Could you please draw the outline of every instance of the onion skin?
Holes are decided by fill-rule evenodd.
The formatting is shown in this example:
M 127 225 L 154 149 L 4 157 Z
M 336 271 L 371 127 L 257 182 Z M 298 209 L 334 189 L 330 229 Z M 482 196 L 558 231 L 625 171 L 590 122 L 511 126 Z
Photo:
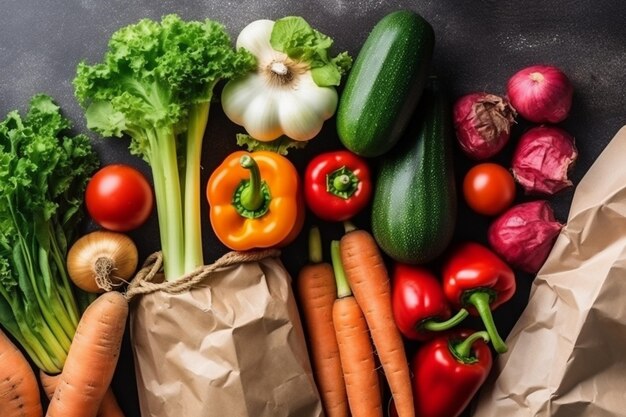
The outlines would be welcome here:
M 138 262 L 138 251 L 133 241 L 126 234 L 102 230 L 98 230 L 83 236 L 76 241 L 69 250 L 67 258 L 67 267 L 70 278 L 74 284 L 85 291 L 93 293 L 100 293 L 111 290 L 116 287 L 131 279 L 136 270 Z
M 515 110 L 526 120 L 536 123 L 559 123 L 568 117 L 571 108 L 573 93 L 573 85 L 565 73 L 555 66 L 543 65 L 535 65 L 520 70 L 510 78 L 507 84 L 507 96 Z
M 547 258 L 563 225 L 556 221 L 553 211 L 548 202 L 544 200 L 539 200 L 513 206 L 496 219 L 490 226 L 488 232 L 488 240 L 493 250 L 511 265 L 528 273 L 537 273 Z
M 530 129 L 521 136 L 514 153 L 512 161 L 512 172 L 515 179 L 525 190 L 527 194 L 552 195 L 573 185 L 568 174 L 576 160 L 578 155 L 574 142 L 574 138 L 562 129 L 554 127 L 539 126 Z
M 469 157 L 475 160 L 482 160 L 490 158 L 499 152 L 509 141 L 511 125 L 515 122 L 516 112 L 505 98 L 496 95 L 483 92 L 478 92 L 464 95 L 456 101 L 453 107 L 453 117 L 457 139 L 462 150 Z

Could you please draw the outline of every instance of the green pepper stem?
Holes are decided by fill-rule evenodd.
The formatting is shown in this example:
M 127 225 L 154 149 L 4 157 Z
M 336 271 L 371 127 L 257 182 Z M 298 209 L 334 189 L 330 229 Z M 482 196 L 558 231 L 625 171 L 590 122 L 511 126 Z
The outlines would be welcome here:
M 334 178 L 333 182 L 333 186 L 338 190 L 340 191 L 344 191 L 350 188 L 351 182 L 350 178 L 347 174 L 343 174 Z
M 450 329 L 456 326 L 464 320 L 469 314 L 467 310 L 462 308 L 455 315 L 449 319 L 445 321 L 437 321 L 434 319 L 429 319 L 423 322 L 420 327 L 426 330 L 431 331 L 442 331 Z
M 246 210 L 255 211 L 263 204 L 263 197 L 261 187 L 261 178 L 260 171 L 256 162 L 248 153 L 240 158 L 240 165 L 250 171 L 250 180 L 241 193 L 241 204 Z
M 488 332 L 484 331 L 480 331 L 470 334 L 466 339 L 459 343 L 451 346 L 455 354 L 459 359 L 464 360 L 471 358 L 471 352 L 473 344 L 479 339 L 483 339 L 487 344 L 490 339 Z
M 330 194 L 342 199 L 347 200 L 353 196 L 358 191 L 360 180 L 353 172 L 344 166 L 330 173 L 326 174 L 326 191 Z
M 337 287 L 337 294 L 338 298 L 343 298 L 351 296 L 352 292 L 346 277 L 345 272 L 341 258 L 340 247 L 340 242 L 334 239 L 331 243 L 331 256 L 333 268 L 334 273 Z
M 309 262 L 313 264 L 321 263 L 323 259 L 322 252 L 322 248 L 320 231 L 318 227 L 314 226 L 310 230 L 308 243 L 309 253 Z
M 478 312 L 484 324 L 494 348 L 499 353 L 505 353 L 508 349 L 505 343 L 500 336 L 495 325 L 491 311 L 490 304 L 491 295 L 487 292 L 478 290 L 472 293 L 468 298 L 468 302 L 474 306 Z

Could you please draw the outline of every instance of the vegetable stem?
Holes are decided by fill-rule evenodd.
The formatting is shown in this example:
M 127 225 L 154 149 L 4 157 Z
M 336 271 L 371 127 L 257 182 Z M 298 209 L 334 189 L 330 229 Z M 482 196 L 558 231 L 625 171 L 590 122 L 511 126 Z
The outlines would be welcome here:
M 64 363 L 66 358 L 69 347 L 65 348 L 57 339 L 55 334 L 49 327 L 45 325 L 41 325 L 39 329 L 39 333 L 41 337 L 45 342 L 44 346 L 46 350 L 50 353 L 50 358 L 51 360 L 57 368 L 62 369 Z
M 349 284 L 346 277 L 345 272 L 341 258 L 340 245 L 340 241 L 333 240 L 331 243 L 331 256 L 334 273 L 337 286 L 337 297 L 340 298 L 348 297 L 352 296 L 352 292 Z
M 208 101 L 199 103 L 191 107 L 190 111 L 186 144 L 186 160 L 184 182 L 184 216 L 183 220 L 184 226 L 184 273 L 192 272 L 203 264 L 203 256 L 201 236 L 200 195 L 200 179 L 201 159 L 203 139 L 209 115 L 210 103 L 210 97 Z
M 177 162 L 176 141 L 173 133 L 170 127 L 159 139 L 161 148 L 166 150 L 162 153 L 163 165 L 163 173 L 167 191 L 165 215 L 169 217 L 168 222 L 170 226 L 170 233 L 168 245 L 168 255 L 164 254 L 164 266 L 167 280 L 177 279 L 184 274 L 183 261 L 184 263 L 183 244 L 183 222 L 181 194 L 178 165 Z
M 63 304 L 70 320 L 72 324 L 72 328 L 75 329 L 78 324 L 80 314 L 78 308 L 77 304 L 73 296 L 72 290 L 66 270 L 66 266 L 63 260 L 66 257 L 62 255 L 56 239 L 51 239 L 51 254 L 52 260 L 56 266 L 58 274 L 61 276 L 61 287 L 58 288 L 61 298 Z M 51 236 L 53 233 L 51 229 Z
M 20 307 L 16 306 L 17 300 L 6 292 L 5 287 L 0 285 L 0 294 L 4 299 L 12 312 L 15 320 L 9 321 L 3 321 L 3 326 L 9 331 L 25 350 L 36 365 L 43 369 L 44 363 L 46 360 L 47 354 L 40 360 L 41 346 L 37 341 L 32 342 L 33 337 L 28 337 L 27 332 L 31 331 L 27 327 L 23 333 L 21 324 L 20 326 L 21 312 Z M 0 302 L 0 311 L 3 303 Z
M 326 191 L 330 194 L 343 199 L 346 200 L 353 196 L 358 189 L 360 181 L 354 172 L 344 166 L 326 175 Z
M 470 334 L 466 339 L 461 342 L 457 344 L 451 345 L 451 349 L 453 349 L 455 356 L 463 361 L 471 359 L 472 355 L 472 346 L 477 340 L 481 339 L 488 343 L 490 339 L 488 332 L 484 331 L 480 331 Z
M 25 243 L 22 239 L 13 250 L 13 257 L 21 282 L 30 294 L 26 294 L 26 303 L 31 304 L 30 309 L 35 310 L 27 313 L 34 314 L 37 309 L 43 318 L 37 331 L 45 331 L 54 337 L 48 336 L 50 342 L 56 350 L 55 354 L 59 354 L 59 351 L 68 350 L 71 343 L 70 339 L 52 311 L 56 306 L 51 307 L 50 300 L 44 300 L 42 292 L 38 285 L 34 270 L 34 264 L 28 264 L 31 258 L 29 251 L 25 248 Z M 39 255 L 39 250 L 36 254 Z
M 153 131 L 148 130 L 149 140 L 154 143 L 153 149 L 161 149 L 156 158 L 150 158 L 152 168 L 160 230 L 166 280 L 175 280 L 184 274 L 183 237 L 182 205 L 179 174 L 176 155 L 176 146 L 175 137 L 171 127 Z
M 426 320 L 422 325 L 425 330 L 432 331 L 441 331 L 450 329 L 456 326 L 464 320 L 469 314 L 467 310 L 462 308 L 452 317 L 445 321 L 437 321 L 433 319 Z
M 310 229 L 308 244 L 309 252 L 309 262 L 313 264 L 317 264 L 322 262 L 323 258 L 322 253 L 322 248 L 320 231 L 318 227 L 315 226 Z
M 262 183 L 261 178 L 260 171 L 256 162 L 250 155 L 246 154 L 241 157 L 240 162 L 241 166 L 250 171 L 250 178 L 247 184 L 241 194 L 241 204 L 246 210 L 255 211 L 263 205 L 263 196 L 261 186 Z
M 508 349 L 505 343 L 500 336 L 495 325 L 491 311 L 490 304 L 491 295 L 487 292 L 478 290 L 474 292 L 469 296 L 468 300 L 477 310 L 484 324 L 494 348 L 499 353 L 505 353 Z
M 34 351 L 33 361 L 37 363 L 37 360 L 40 364 L 42 369 L 48 373 L 57 373 L 61 371 L 63 362 L 66 356 L 65 352 L 60 358 L 54 358 L 54 357 L 39 339 L 38 337 L 31 333 L 30 329 L 25 329 L 21 326 L 21 332 L 28 342 L 24 344 Z
M 350 188 L 351 182 L 350 177 L 347 175 L 343 174 L 338 176 L 333 180 L 333 184 L 336 189 L 340 191 L 344 191 Z
M 63 344 L 68 351 L 76 327 L 72 322 L 68 314 L 64 304 L 56 287 L 51 285 L 49 289 L 39 296 L 39 300 L 42 310 L 52 310 L 54 313 L 50 315 L 58 322 L 67 338 L 67 344 Z M 54 279 L 49 263 L 48 253 L 43 247 L 39 247 L 39 263 L 40 273 L 43 279 L 51 283 Z M 60 335 L 60 341 L 66 342 L 64 338 Z
M 167 195 L 166 186 L 163 176 L 160 174 L 161 170 L 158 164 L 157 155 L 150 153 L 147 159 L 151 166 L 155 191 L 155 198 L 157 209 L 161 247 L 165 257 L 165 253 L 169 252 L 169 221 L 165 211 L 166 205 L 165 199 Z M 152 129 L 147 129 L 146 134 L 149 144 L 148 148 L 152 150 L 157 149 L 158 145 L 156 132 Z

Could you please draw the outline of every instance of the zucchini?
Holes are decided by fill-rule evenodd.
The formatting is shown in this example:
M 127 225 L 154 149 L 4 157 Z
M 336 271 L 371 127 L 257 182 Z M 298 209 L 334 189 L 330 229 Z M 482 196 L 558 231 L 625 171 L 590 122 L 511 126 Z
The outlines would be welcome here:
M 412 125 L 396 147 L 381 159 L 372 205 L 372 229 L 374 237 L 383 251 L 396 261 L 415 264 L 430 262 L 441 254 L 449 244 L 454 233 L 457 211 L 457 199 L 452 150 L 454 134 L 451 117 L 451 109 L 437 81 L 433 80 L 425 90 L 416 113 L 416 126 Z
M 404 9 L 387 15 L 377 23 L 368 36 L 355 61 L 354 65 L 347 78 L 344 90 L 341 95 L 337 112 L 337 133 L 344 146 L 356 154 L 367 157 L 380 156 L 392 148 L 399 139 L 406 128 L 418 102 L 428 76 L 434 48 L 434 32 L 430 24 L 416 13 Z

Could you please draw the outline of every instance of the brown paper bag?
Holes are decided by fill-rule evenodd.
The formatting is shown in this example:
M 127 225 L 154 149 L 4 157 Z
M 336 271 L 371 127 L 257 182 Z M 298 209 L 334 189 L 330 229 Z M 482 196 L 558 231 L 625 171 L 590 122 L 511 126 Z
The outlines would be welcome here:
M 626 126 L 615 136 L 582 180 L 576 189 L 567 223 L 560 234 L 550 255 L 533 283 L 528 304 L 507 340 L 509 351 L 498 358 L 491 375 L 481 392 L 474 417 L 510 416 L 597 417 L 626 416 Z
M 323 414 L 319 397 L 313 378 L 303 332 L 291 287 L 291 279 L 275 252 L 241 254 L 232 252 L 208 267 L 189 284 L 171 283 L 154 284 L 142 277 L 159 269 L 158 262 L 142 271 L 141 284 L 133 286 L 126 294 L 132 297 L 130 326 L 134 352 L 140 406 L 142 417 L 223 417 L 227 416 L 276 417 L 284 416 L 317 417 Z

